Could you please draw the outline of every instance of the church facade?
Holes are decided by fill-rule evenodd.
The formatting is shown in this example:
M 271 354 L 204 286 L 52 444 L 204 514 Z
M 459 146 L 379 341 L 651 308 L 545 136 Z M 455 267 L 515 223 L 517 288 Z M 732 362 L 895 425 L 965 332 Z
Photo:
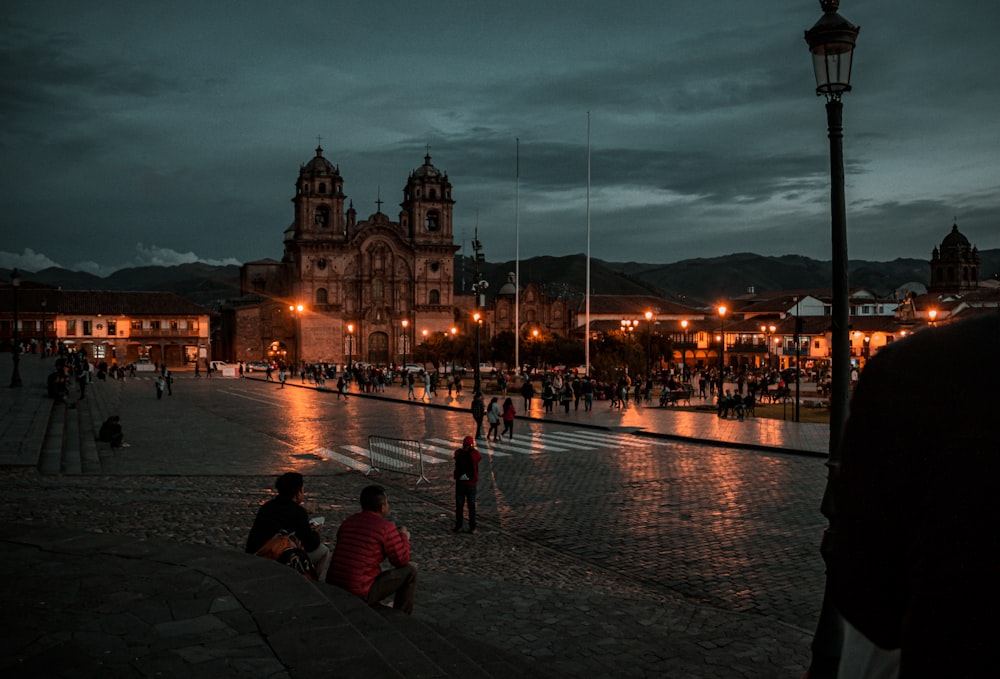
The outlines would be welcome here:
M 223 342 L 232 342 L 223 352 L 235 361 L 271 360 L 293 365 L 304 363 L 344 364 L 352 360 L 377 364 L 401 363 L 413 352 L 416 327 L 435 332 L 448 332 L 455 322 L 454 264 L 453 207 L 452 188 L 447 175 L 433 165 L 429 153 L 421 166 L 409 173 L 395 220 L 381 211 L 381 199 L 376 212 L 359 221 L 353 202 L 348 200 L 339 167 L 329 161 L 318 146 L 314 157 L 301 166 L 295 185 L 292 223 L 285 231 L 282 260 L 267 259 L 244 264 L 241 270 L 241 297 L 223 310 Z

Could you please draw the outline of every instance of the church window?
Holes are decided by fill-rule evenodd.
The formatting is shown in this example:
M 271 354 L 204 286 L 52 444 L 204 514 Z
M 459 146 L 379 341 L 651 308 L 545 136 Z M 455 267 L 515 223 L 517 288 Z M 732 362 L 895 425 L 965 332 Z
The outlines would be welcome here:
M 375 279 L 372 284 L 373 299 L 379 300 L 384 297 L 384 285 L 383 281 L 379 279 Z
M 430 270 L 435 273 L 439 272 L 440 264 L 437 262 L 432 262 L 430 265 Z
M 328 293 L 326 288 L 317 288 L 315 295 L 315 300 L 317 304 L 324 304 L 328 303 Z
M 433 289 L 429 291 L 428 302 L 432 305 L 436 305 L 440 304 L 440 295 L 439 290 Z
M 329 208 L 325 205 L 321 205 L 316 210 L 314 220 L 317 227 L 324 228 L 329 225 Z
M 321 194 L 325 194 L 326 192 L 326 184 L 321 182 L 319 185 L 319 191 L 317 191 Z
M 429 199 L 434 200 L 437 198 L 436 190 L 432 188 L 429 191 Z
M 327 261 L 325 258 L 321 258 L 317 260 L 316 265 L 318 269 L 323 270 L 327 267 Z
M 427 231 L 435 232 L 440 229 L 439 215 L 437 211 L 432 211 L 427 212 L 425 226 Z

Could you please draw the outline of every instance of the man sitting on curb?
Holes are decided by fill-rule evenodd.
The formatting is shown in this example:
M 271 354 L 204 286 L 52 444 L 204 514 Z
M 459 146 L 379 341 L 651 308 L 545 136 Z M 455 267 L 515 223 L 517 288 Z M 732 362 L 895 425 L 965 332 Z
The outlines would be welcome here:
M 387 596 L 394 594 L 394 608 L 408 614 L 412 614 L 418 578 L 417 566 L 410 562 L 409 530 L 404 526 L 397 527 L 385 519 L 389 507 L 387 494 L 383 486 L 371 485 L 364 488 L 360 497 L 362 511 L 346 518 L 339 528 L 332 560 L 326 578 L 327 583 L 336 585 L 358 596 L 371 606 L 377 606 Z M 382 570 L 381 565 L 386 558 L 394 568 Z

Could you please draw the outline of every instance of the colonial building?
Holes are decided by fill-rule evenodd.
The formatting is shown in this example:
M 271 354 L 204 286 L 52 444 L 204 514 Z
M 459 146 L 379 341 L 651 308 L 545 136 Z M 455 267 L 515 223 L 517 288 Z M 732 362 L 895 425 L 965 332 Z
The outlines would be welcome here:
M 246 263 L 241 270 L 241 289 L 245 296 L 223 310 L 223 335 L 232 343 L 223 350 L 234 361 L 271 359 L 293 364 L 298 362 L 343 364 L 353 359 L 379 364 L 400 363 L 413 349 L 417 327 L 432 333 L 448 333 L 455 323 L 454 276 L 453 206 L 452 187 L 447 175 L 435 167 L 426 154 L 423 165 L 409 173 L 396 219 L 382 212 L 379 199 L 376 212 L 359 221 L 352 201 L 348 201 L 339 167 L 332 164 L 318 147 L 313 158 L 300 167 L 293 199 L 293 222 L 284 232 L 284 252 L 280 261 L 269 259 Z
M 92 361 L 123 365 L 131 363 L 165 364 L 173 368 L 181 368 L 211 360 L 209 310 L 169 292 L 129 292 L 98 290 L 62 290 L 25 281 L 18 289 L 17 337 L 23 351 L 35 354 L 60 350 L 84 352 Z M 10 350 L 14 333 L 13 320 L 7 313 L 10 307 L 0 302 L 0 347 Z M 13 287 L 0 284 L 0 293 L 5 301 L 13 298 Z

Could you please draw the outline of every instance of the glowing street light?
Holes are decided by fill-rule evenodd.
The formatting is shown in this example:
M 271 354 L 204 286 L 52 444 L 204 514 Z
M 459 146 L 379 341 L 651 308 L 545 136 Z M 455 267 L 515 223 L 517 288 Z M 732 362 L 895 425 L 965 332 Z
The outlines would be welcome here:
M 403 350 L 403 359 L 402 363 L 404 374 L 406 370 L 407 344 L 408 334 L 407 330 L 409 323 L 408 319 L 402 319 L 401 324 L 402 328 Z
M 860 29 L 838 14 L 839 0 L 820 0 L 823 16 L 804 34 L 811 53 L 816 80 L 816 95 L 826 97 L 831 176 L 832 296 L 830 322 L 831 344 L 830 431 L 827 466 L 829 471 L 821 509 L 832 527 L 825 532 L 820 551 L 829 564 L 833 528 L 837 521 L 831 484 L 839 476 L 840 452 L 849 411 L 850 388 L 849 286 L 843 141 L 843 110 L 841 95 L 851 89 L 850 80 L 854 47 Z M 838 673 L 842 628 L 839 616 L 831 599 L 829 577 L 812 648 L 812 659 L 807 674 L 813 679 L 835 677 Z
M 347 330 L 349 347 L 348 364 L 348 375 L 352 365 L 353 343 L 354 324 L 347 324 Z

